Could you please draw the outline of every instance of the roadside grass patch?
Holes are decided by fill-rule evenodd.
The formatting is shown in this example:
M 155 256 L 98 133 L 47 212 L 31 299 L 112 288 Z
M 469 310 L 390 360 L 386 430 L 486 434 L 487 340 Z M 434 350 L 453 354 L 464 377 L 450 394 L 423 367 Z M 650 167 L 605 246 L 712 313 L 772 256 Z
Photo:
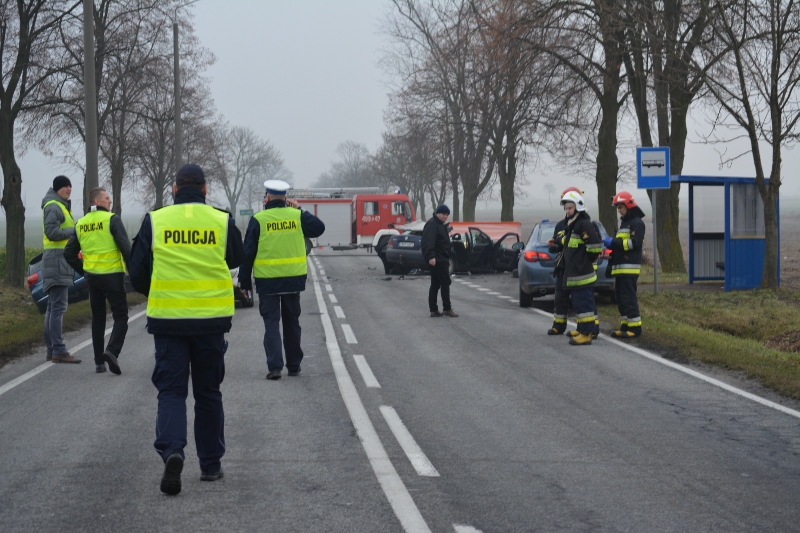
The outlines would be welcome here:
M 638 294 L 645 335 L 633 342 L 672 359 L 693 359 L 743 373 L 749 378 L 758 380 L 761 384 L 791 398 L 800 399 L 800 354 L 778 350 L 771 340 L 797 329 L 800 318 L 800 294 L 786 290 L 760 290 L 727 292 L 677 291 L 666 288 L 657 294 L 646 292 Z M 616 305 L 610 305 L 600 300 L 598 309 L 603 319 L 615 329 L 619 320 Z
M 0 367 L 15 358 L 26 355 L 36 346 L 42 345 L 44 341 L 43 325 L 44 315 L 39 313 L 27 289 L 13 288 L 0 284 Z M 73 331 L 82 328 L 91 322 L 91 310 L 88 300 L 69 304 L 63 323 L 63 332 Z M 129 307 L 146 302 L 146 298 L 138 293 L 127 294 Z M 108 323 L 112 321 L 109 316 Z

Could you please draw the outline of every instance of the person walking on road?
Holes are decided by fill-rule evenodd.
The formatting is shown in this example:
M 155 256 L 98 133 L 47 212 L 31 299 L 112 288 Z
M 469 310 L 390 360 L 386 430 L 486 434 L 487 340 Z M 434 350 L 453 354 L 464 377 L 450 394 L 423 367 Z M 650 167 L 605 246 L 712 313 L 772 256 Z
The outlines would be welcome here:
M 612 333 L 615 337 L 626 339 L 638 337 L 642 334 L 642 322 L 638 304 L 637 285 L 641 267 L 642 247 L 645 235 L 645 225 L 641 219 L 645 216 L 630 193 L 622 191 L 612 199 L 612 203 L 617 209 L 620 216 L 620 227 L 615 237 L 609 237 L 604 240 L 605 247 L 612 251 L 609 266 L 611 275 L 615 280 L 615 293 L 620 315 L 620 329 Z
M 446 204 L 438 206 L 433 217 L 427 221 L 423 229 L 421 244 L 422 253 L 429 266 L 431 273 L 431 283 L 429 291 L 429 308 L 431 317 L 439 317 L 443 316 L 456 317 L 460 316 L 451 309 L 450 290 L 451 281 L 449 268 L 451 244 L 446 223 L 451 211 Z M 441 290 L 443 312 L 438 312 L 438 294 Z
M 555 225 L 553 237 L 547 241 L 550 252 L 557 254 L 556 263 L 553 273 L 555 280 L 554 305 L 553 324 L 551 328 L 547 330 L 547 335 L 561 335 L 566 331 L 569 308 L 569 299 L 570 293 L 565 290 L 563 277 L 564 273 L 564 263 L 563 259 L 564 245 L 564 237 L 569 217 L 565 215 L 566 216 Z M 569 187 L 561 193 L 561 198 L 571 191 L 583 194 L 581 190 L 576 187 Z
M 62 333 L 63 318 L 68 306 L 68 289 L 73 284 L 74 272 L 64 257 L 64 250 L 70 237 L 75 233 L 75 223 L 72 216 L 70 199 L 72 188 L 71 182 L 67 177 L 60 175 L 53 180 L 53 185 L 42 200 L 43 220 L 43 252 L 42 265 L 43 289 L 48 295 L 48 300 L 44 323 L 44 333 L 47 351 L 46 360 L 55 363 L 78 363 L 82 361 L 69 354 L 64 343 Z
M 154 447 L 166 464 L 159 489 L 172 496 L 181 492 L 181 478 L 187 441 L 186 401 L 190 375 L 195 403 L 194 434 L 202 481 L 214 481 L 223 477 L 221 459 L 225 452 L 223 403 L 220 386 L 225 374 L 224 355 L 228 347 L 223 335 L 231 330 L 234 302 L 230 269 L 240 266 L 244 253 L 240 233 L 228 212 L 205 204 L 207 190 L 204 172 L 197 164 L 185 164 L 178 170 L 173 191 L 175 204 L 152 211 L 144 217 L 142 225 L 133 243 L 129 270 L 132 284 L 136 290 L 148 296 L 147 315 L 147 331 L 155 337 L 155 364 L 152 381 L 158 391 L 158 407 Z
M 563 196 L 561 201 L 567 216 L 567 225 L 564 237 L 564 270 L 563 279 L 565 291 L 569 291 L 576 317 L 578 335 L 571 336 L 569 343 L 573 345 L 590 345 L 596 329 L 595 318 L 594 285 L 597 279 L 594 263 L 602 251 L 602 243 L 587 211 L 583 197 L 578 192 L 570 191 Z
M 325 232 L 325 225 L 319 218 L 306 211 L 302 211 L 296 201 L 285 197 L 292 185 L 280 180 L 269 180 L 265 182 L 266 194 L 264 209 L 251 218 L 245 236 L 245 257 L 239 272 L 240 288 L 252 292 L 252 277 L 254 277 L 259 298 L 259 309 L 265 328 L 263 343 L 266 354 L 268 372 L 266 380 L 280 380 L 284 364 L 283 349 L 285 352 L 288 375 L 294 377 L 299 375 L 303 356 L 299 318 L 301 313 L 300 294 L 305 288 L 307 273 L 305 238 L 317 238 Z M 281 340 L 280 325 L 283 321 L 283 339 Z
M 92 314 L 92 340 L 96 373 L 106 372 L 106 361 L 112 373 L 119 375 L 121 371 L 118 361 L 128 328 L 128 308 L 124 283 L 125 265 L 129 263 L 131 244 L 121 218 L 110 212 L 112 201 L 107 191 L 102 188 L 95 188 L 88 194 L 92 210 L 76 222 L 76 231 L 69 239 L 64 251 L 65 258 L 72 268 L 84 275 L 88 283 L 90 303 Z M 114 323 L 108 344 L 104 346 L 106 319 L 106 299 L 110 305 Z

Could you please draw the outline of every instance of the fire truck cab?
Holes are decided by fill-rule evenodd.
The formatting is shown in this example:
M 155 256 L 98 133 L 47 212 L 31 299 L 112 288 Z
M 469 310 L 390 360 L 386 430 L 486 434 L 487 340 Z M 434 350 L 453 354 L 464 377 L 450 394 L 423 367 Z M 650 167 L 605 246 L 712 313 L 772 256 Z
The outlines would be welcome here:
M 318 189 L 297 189 L 288 191 L 288 196 L 298 202 L 302 208 L 319 217 L 326 225 L 326 233 L 311 242 L 313 246 L 331 246 L 337 248 L 371 247 L 376 234 L 383 230 L 390 230 L 396 225 L 408 224 L 416 219 L 415 212 L 407 195 L 401 193 L 383 194 L 379 188 L 358 188 L 340 189 L 320 188 Z

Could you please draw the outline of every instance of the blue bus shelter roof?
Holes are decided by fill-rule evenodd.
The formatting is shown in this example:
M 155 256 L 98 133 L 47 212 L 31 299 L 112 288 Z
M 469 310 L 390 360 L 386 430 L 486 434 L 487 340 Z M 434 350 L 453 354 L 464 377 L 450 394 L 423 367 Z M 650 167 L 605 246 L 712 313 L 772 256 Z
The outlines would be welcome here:
M 697 185 L 723 185 L 726 183 L 731 183 L 750 184 L 755 183 L 756 178 L 752 177 L 707 176 L 683 175 L 672 175 L 669 181 L 684 183 L 689 183 Z M 768 178 L 764 180 L 768 183 L 769 179 Z

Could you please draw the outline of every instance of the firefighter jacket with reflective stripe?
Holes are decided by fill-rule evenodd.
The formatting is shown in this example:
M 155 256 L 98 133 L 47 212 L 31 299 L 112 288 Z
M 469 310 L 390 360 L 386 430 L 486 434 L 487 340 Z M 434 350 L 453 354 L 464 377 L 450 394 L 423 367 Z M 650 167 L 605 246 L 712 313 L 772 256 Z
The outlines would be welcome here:
M 580 212 L 574 222 L 566 228 L 564 242 L 565 283 L 566 289 L 586 288 L 596 282 L 597 278 L 593 261 L 602 253 L 602 242 L 587 212 Z
M 63 203 L 55 200 L 49 200 L 43 207 L 43 209 L 52 204 L 56 204 L 61 210 L 65 220 L 60 225 L 60 229 L 74 228 L 75 224 L 70 212 Z M 44 220 L 43 222 L 43 247 L 45 250 L 50 249 L 63 249 L 66 245 L 68 241 L 68 238 L 66 239 L 55 241 L 48 239 L 47 234 L 44 230 Z
M 120 273 L 125 271 L 123 257 L 110 230 L 112 218 L 114 214 L 104 210 L 97 210 L 90 212 L 77 221 L 76 228 L 76 234 L 83 257 L 83 271 L 93 274 L 103 274 Z
M 611 244 L 612 251 L 610 264 L 612 276 L 627 275 L 640 275 L 642 252 L 642 246 L 645 234 L 645 225 L 642 220 L 644 214 L 638 206 L 627 212 L 625 216 L 621 218 L 621 223 L 616 235 Z
M 194 319 L 228 317 L 234 315 L 234 300 L 230 270 L 225 260 L 228 223 L 228 214 L 205 204 L 187 203 L 162 208 L 149 213 L 152 226 L 152 271 L 148 298 L 147 317 L 167 319 Z
M 554 245 L 548 247 L 548 252 L 558 254 L 555 260 L 555 265 L 553 275 L 556 277 L 562 276 L 564 272 L 564 263 L 563 259 L 564 245 L 564 237 L 568 221 L 566 217 L 556 224 L 553 235 Z M 559 287 L 557 282 L 557 288 L 563 288 Z
M 255 278 L 281 278 L 307 275 L 306 254 L 305 242 L 301 222 L 302 211 L 288 206 L 259 211 L 254 217 L 258 222 L 260 231 L 258 245 L 258 249 L 254 262 L 253 274 Z

